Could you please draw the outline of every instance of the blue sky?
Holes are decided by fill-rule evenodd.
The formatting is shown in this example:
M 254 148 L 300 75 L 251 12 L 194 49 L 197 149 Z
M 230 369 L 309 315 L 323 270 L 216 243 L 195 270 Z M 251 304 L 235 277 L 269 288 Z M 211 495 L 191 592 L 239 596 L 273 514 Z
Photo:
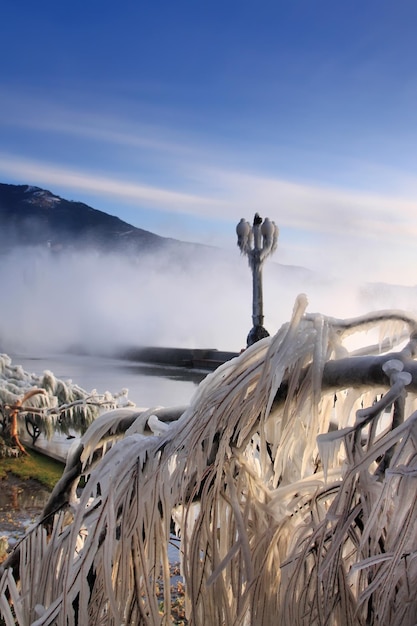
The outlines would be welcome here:
M 84 202 L 158 234 L 236 249 L 235 226 L 241 216 L 251 220 L 255 211 L 274 220 L 281 230 L 276 260 L 368 280 L 382 280 L 403 284 L 417 284 L 417 37 L 417 5 L 416 1 L 260 0 L 144 0 L 113 2 L 90 0 L 55 1 L 3 0 L 0 27 L 1 80 L 0 85 L 0 182 L 40 185 L 64 197 Z

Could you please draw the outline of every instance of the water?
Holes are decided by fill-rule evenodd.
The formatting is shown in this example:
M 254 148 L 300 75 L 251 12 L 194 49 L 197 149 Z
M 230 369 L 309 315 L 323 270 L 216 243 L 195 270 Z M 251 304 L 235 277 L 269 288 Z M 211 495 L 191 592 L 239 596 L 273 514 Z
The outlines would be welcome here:
M 66 354 L 25 355 L 19 354 L 10 354 L 13 365 L 21 365 L 26 372 L 42 375 L 45 370 L 51 371 L 56 377 L 65 381 L 71 380 L 87 391 L 96 389 L 99 394 L 108 391 L 114 394 L 126 387 L 129 391 L 128 397 L 139 407 L 172 406 L 184 405 L 189 403 L 199 384 L 206 374 L 200 370 L 152 365 L 105 357 L 97 357 Z
M 68 354 L 28 355 L 11 354 L 12 364 L 22 366 L 26 372 L 41 376 L 45 370 L 51 371 L 55 377 L 66 382 L 70 380 L 89 392 L 96 390 L 100 394 L 109 391 L 114 395 L 123 389 L 128 388 L 128 397 L 138 408 L 173 407 L 188 405 L 199 384 L 207 374 L 200 370 L 152 365 L 107 357 L 97 357 Z M 79 433 L 75 432 L 70 433 L 75 437 L 74 442 L 58 432 L 48 439 L 42 432 L 36 442 L 36 448 L 41 451 L 45 451 L 54 458 L 61 461 L 66 459 L 70 446 L 78 441 Z M 27 446 L 32 441 L 24 428 L 20 432 L 22 443 Z
M 0 497 L 0 563 L 12 546 L 22 537 L 26 530 L 37 518 L 41 512 L 49 497 L 49 491 L 34 480 L 21 480 L 12 474 L 8 474 L 7 477 L 1 480 Z

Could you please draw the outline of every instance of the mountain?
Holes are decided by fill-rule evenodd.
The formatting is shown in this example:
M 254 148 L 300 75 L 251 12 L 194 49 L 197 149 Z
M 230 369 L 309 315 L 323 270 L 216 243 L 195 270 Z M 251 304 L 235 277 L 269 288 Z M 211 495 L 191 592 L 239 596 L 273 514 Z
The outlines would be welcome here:
M 115 217 L 80 202 L 67 200 L 39 187 L 24 185 L 16 185 L 0 183 L 0 254 L 4 254 L 18 246 L 38 246 L 50 249 L 52 252 L 90 250 L 96 250 L 102 253 L 119 253 L 136 257 L 142 254 L 152 254 L 154 259 L 161 258 L 164 265 L 174 265 L 186 270 L 191 260 L 204 265 L 209 263 L 236 264 L 237 253 L 202 244 L 186 242 L 160 236 L 140 228 L 135 227 Z M 279 279 L 283 276 L 296 280 L 308 279 L 313 273 L 303 267 L 272 263 Z M 163 255 L 155 254 L 164 251 Z
M 173 245 L 174 240 L 162 237 L 150 232 L 130 225 L 116 217 L 95 209 L 81 202 L 69 201 L 41 188 L 25 185 L 0 184 L 0 242 L 3 252 L 16 245 L 47 246 L 53 250 L 91 248 L 103 251 L 119 251 L 136 253 L 140 251 L 151 251 Z M 183 242 L 177 242 L 180 246 Z

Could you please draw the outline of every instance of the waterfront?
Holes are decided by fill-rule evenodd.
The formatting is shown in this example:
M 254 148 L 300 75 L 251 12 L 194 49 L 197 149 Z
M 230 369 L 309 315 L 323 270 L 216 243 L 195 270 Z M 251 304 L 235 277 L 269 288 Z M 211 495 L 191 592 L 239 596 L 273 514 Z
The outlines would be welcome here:
M 41 376 L 45 370 L 51 371 L 55 377 L 65 382 L 70 380 L 89 392 L 95 388 L 99 394 L 109 390 L 112 394 L 118 393 L 124 388 L 129 389 L 128 398 L 139 407 L 170 406 L 184 405 L 189 403 L 198 385 L 208 373 L 201 370 L 166 366 L 152 365 L 107 357 L 102 357 L 67 354 L 10 354 L 13 365 L 21 365 L 25 371 Z
M 201 381 L 208 373 L 201 370 L 152 365 L 105 357 L 97 357 L 68 354 L 54 354 L 36 355 L 10 354 L 14 366 L 20 365 L 25 371 L 40 376 L 47 370 L 51 371 L 55 377 L 66 382 L 70 380 L 87 391 L 95 389 L 100 393 L 110 391 L 113 395 L 125 388 L 129 389 L 128 398 L 139 407 L 175 406 L 188 404 Z M 0 536 L 6 540 L 8 544 L 13 545 L 41 511 L 49 496 L 49 492 L 34 481 L 22 481 L 10 474 L 1 484 L 0 505 Z M 71 446 L 72 441 L 56 434 L 46 445 L 57 450 L 59 456 Z M 177 557 L 177 548 L 171 546 L 170 555 L 174 561 Z M 36 448 L 42 449 L 43 439 L 41 435 Z M 25 436 L 25 444 L 29 443 L 29 438 Z
M 183 407 L 189 404 L 199 384 L 208 373 L 194 368 L 163 366 L 107 357 L 67 354 L 32 355 L 28 354 L 11 354 L 11 368 L 23 369 L 26 377 L 32 380 L 32 385 L 39 385 L 45 371 L 51 372 L 57 380 L 79 386 L 88 393 L 103 394 L 108 391 L 115 397 L 124 390 L 128 390 L 127 398 L 138 409 Z M 46 452 L 50 456 L 64 463 L 70 446 L 78 440 L 79 431 L 70 431 L 71 439 L 57 432 L 47 438 L 42 431 L 36 442 L 35 449 Z M 32 440 L 21 421 L 20 437 L 26 447 L 31 447 Z

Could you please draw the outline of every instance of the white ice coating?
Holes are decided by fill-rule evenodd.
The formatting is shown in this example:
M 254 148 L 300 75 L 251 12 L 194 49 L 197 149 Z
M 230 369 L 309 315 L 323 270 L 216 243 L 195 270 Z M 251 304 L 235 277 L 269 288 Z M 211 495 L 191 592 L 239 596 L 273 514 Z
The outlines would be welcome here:
M 144 413 L 163 434 L 144 437 L 141 431 L 145 415 L 124 410 L 105 415 L 93 424 L 83 438 L 82 472 L 89 478 L 69 521 L 57 514 L 47 543 L 41 525 L 20 544 L 21 578 L 18 582 L 6 567 L 0 582 L 0 605 L 6 612 L 10 597 L 19 605 L 18 625 L 75 624 L 74 606 L 93 622 L 166 625 L 168 616 L 161 614 L 160 607 L 172 605 L 168 551 L 172 517 L 180 529 L 180 545 L 186 597 L 185 605 L 190 624 L 274 625 L 278 623 L 300 626 L 307 623 L 346 624 L 367 623 L 371 601 L 375 623 L 414 626 L 417 612 L 415 553 L 417 449 L 415 430 L 417 419 L 415 386 L 405 397 L 408 378 L 397 362 L 388 366 L 393 380 L 391 387 L 383 375 L 376 385 L 368 366 L 380 366 L 382 358 L 364 357 L 365 374 L 360 386 L 342 386 L 351 377 L 346 336 L 372 324 L 377 328 L 388 320 L 394 333 L 408 322 L 411 352 L 417 321 L 411 316 L 386 313 L 349 321 L 305 314 L 306 300 L 298 299 L 290 322 L 205 378 L 181 417 L 171 427 L 161 428 L 154 408 Z M 405 398 L 403 421 L 379 433 L 373 425 L 398 397 Z M 347 369 L 335 388 L 325 384 L 326 369 L 337 345 Z M 94 454 L 113 433 L 114 439 L 97 463 Z M 124 418 L 132 418 L 123 438 L 117 428 Z M 93 570 L 96 578 L 91 590 L 86 585 L 86 575 Z M 155 593 L 155 581 L 160 575 L 162 600 Z
M 108 391 L 99 394 L 96 390 L 88 392 L 70 380 L 66 381 L 56 378 L 51 371 L 45 370 L 41 376 L 25 371 L 21 365 L 12 363 L 12 359 L 6 354 L 0 354 L 0 407 L 6 408 L 15 405 L 29 391 L 33 389 L 41 389 L 46 392 L 30 398 L 24 408 L 40 424 L 45 435 L 51 436 L 55 429 L 67 432 L 70 427 L 80 433 L 84 432 L 89 424 L 101 413 L 105 410 L 126 406 L 135 406 L 128 399 L 128 390 L 124 389 L 114 394 Z M 23 410 L 19 413 L 24 414 Z

